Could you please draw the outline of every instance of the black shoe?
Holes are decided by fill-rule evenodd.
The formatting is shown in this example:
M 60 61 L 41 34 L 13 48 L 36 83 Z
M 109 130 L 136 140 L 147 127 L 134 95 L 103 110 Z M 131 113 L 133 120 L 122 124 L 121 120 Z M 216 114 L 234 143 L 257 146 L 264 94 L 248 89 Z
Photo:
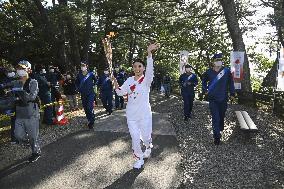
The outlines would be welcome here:
M 184 118 L 184 121 L 188 121 L 189 119 L 186 115 Z
M 88 126 L 89 130 L 93 130 L 94 128 L 94 124 L 93 123 L 89 123 Z
M 215 138 L 214 140 L 214 144 L 217 145 L 221 144 L 220 143 L 220 138 Z
M 32 153 L 32 154 L 29 158 L 29 162 L 32 163 L 38 160 L 41 155 L 40 153 Z
M 111 109 L 109 112 L 108 110 L 108 115 L 111 115 L 113 111 Z

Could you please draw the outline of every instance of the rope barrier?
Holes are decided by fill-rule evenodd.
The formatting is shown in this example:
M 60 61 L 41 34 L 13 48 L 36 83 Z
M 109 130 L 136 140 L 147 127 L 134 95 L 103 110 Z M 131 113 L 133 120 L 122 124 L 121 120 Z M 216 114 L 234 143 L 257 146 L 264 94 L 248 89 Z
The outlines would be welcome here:
M 40 107 L 40 110 L 44 110 L 44 108 L 51 106 L 65 104 L 70 101 L 68 100 L 60 100 L 57 102 L 55 102 L 43 105 Z M 3 120 L 8 119 L 13 116 L 15 116 L 15 113 L 12 113 L 8 114 L 0 114 L 0 120 Z

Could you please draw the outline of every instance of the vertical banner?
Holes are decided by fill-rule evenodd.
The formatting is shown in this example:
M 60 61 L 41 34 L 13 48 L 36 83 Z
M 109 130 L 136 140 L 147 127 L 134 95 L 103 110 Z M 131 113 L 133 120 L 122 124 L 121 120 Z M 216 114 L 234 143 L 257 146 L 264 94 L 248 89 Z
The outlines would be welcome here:
M 180 64 L 179 66 L 180 70 L 180 74 L 183 74 L 185 71 L 185 65 L 189 63 L 188 62 L 189 52 L 185 50 L 181 51 L 180 52 Z
M 234 81 L 235 87 L 235 89 L 241 89 L 241 81 L 243 80 L 244 74 L 243 68 L 244 60 L 244 53 L 246 52 L 236 51 L 232 51 L 230 55 L 231 70 Z
M 284 91 L 284 48 L 281 48 L 280 53 L 278 68 L 277 79 L 277 84 L 276 91 Z

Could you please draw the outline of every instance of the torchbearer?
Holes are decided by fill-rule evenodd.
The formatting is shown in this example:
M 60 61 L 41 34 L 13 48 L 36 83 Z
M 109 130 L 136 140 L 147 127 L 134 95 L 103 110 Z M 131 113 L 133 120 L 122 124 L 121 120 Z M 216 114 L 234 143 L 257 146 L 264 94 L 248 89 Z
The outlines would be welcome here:
M 222 53 L 213 55 L 213 67 L 209 69 L 203 74 L 202 81 L 202 89 L 203 93 L 207 95 L 209 102 L 209 106 L 212 117 L 212 122 L 214 142 L 215 146 L 220 144 L 221 133 L 219 132 L 224 130 L 224 123 L 225 113 L 227 109 L 228 95 L 228 87 L 230 92 L 230 96 L 233 97 L 235 96 L 235 91 L 233 79 L 229 68 L 223 67 Z
M 126 111 L 127 122 L 129 130 L 132 140 L 132 147 L 134 156 L 136 160 L 133 166 L 134 168 L 139 169 L 144 165 L 144 158 L 150 157 L 152 145 L 152 140 L 151 136 L 152 130 L 152 116 L 151 107 L 149 101 L 149 96 L 151 84 L 153 80 L 154 74 L 152 54 L 153 51 L 158 49 L 159 44 L 155 43 L 149 45 L 147 49 L 148 54 L 146 71 L 144 76 L 145 66 L 144 61 L 140 59 L 136 59 L 133 63 L 134 76 L 130 77 L 119 87 L 118 83 L 115 77 L 112 77 L 117 95 L 122 96 L 128 94 L 128 101 Z M 146 148 L 143 154 L 140 143 L 140 135 Z

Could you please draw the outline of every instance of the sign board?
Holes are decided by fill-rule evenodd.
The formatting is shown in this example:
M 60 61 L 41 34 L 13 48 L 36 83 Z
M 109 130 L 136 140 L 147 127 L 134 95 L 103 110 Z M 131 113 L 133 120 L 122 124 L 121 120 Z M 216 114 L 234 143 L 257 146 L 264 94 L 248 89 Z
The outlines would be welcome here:
M 277 84 L 276 91 L 284 91 L 284 58 L 280 56 L 278 67 L 277 80 Z
M 243 80 L 244 76 L 243 66 L 244 64 L 244 53 L 246 52 L 236 51 L 232 51 L 230 55 L 230 58 L 231 70 L 235 85 L 235 89 L 241 89 L 241 81 Z
M 189 52 L 185 50 L 181 51 L 180 52 L 180 62 L 179 66 L 180 74 L 183 74 L 185 71 L 185 65 L 189 63 L 188 62 Z

